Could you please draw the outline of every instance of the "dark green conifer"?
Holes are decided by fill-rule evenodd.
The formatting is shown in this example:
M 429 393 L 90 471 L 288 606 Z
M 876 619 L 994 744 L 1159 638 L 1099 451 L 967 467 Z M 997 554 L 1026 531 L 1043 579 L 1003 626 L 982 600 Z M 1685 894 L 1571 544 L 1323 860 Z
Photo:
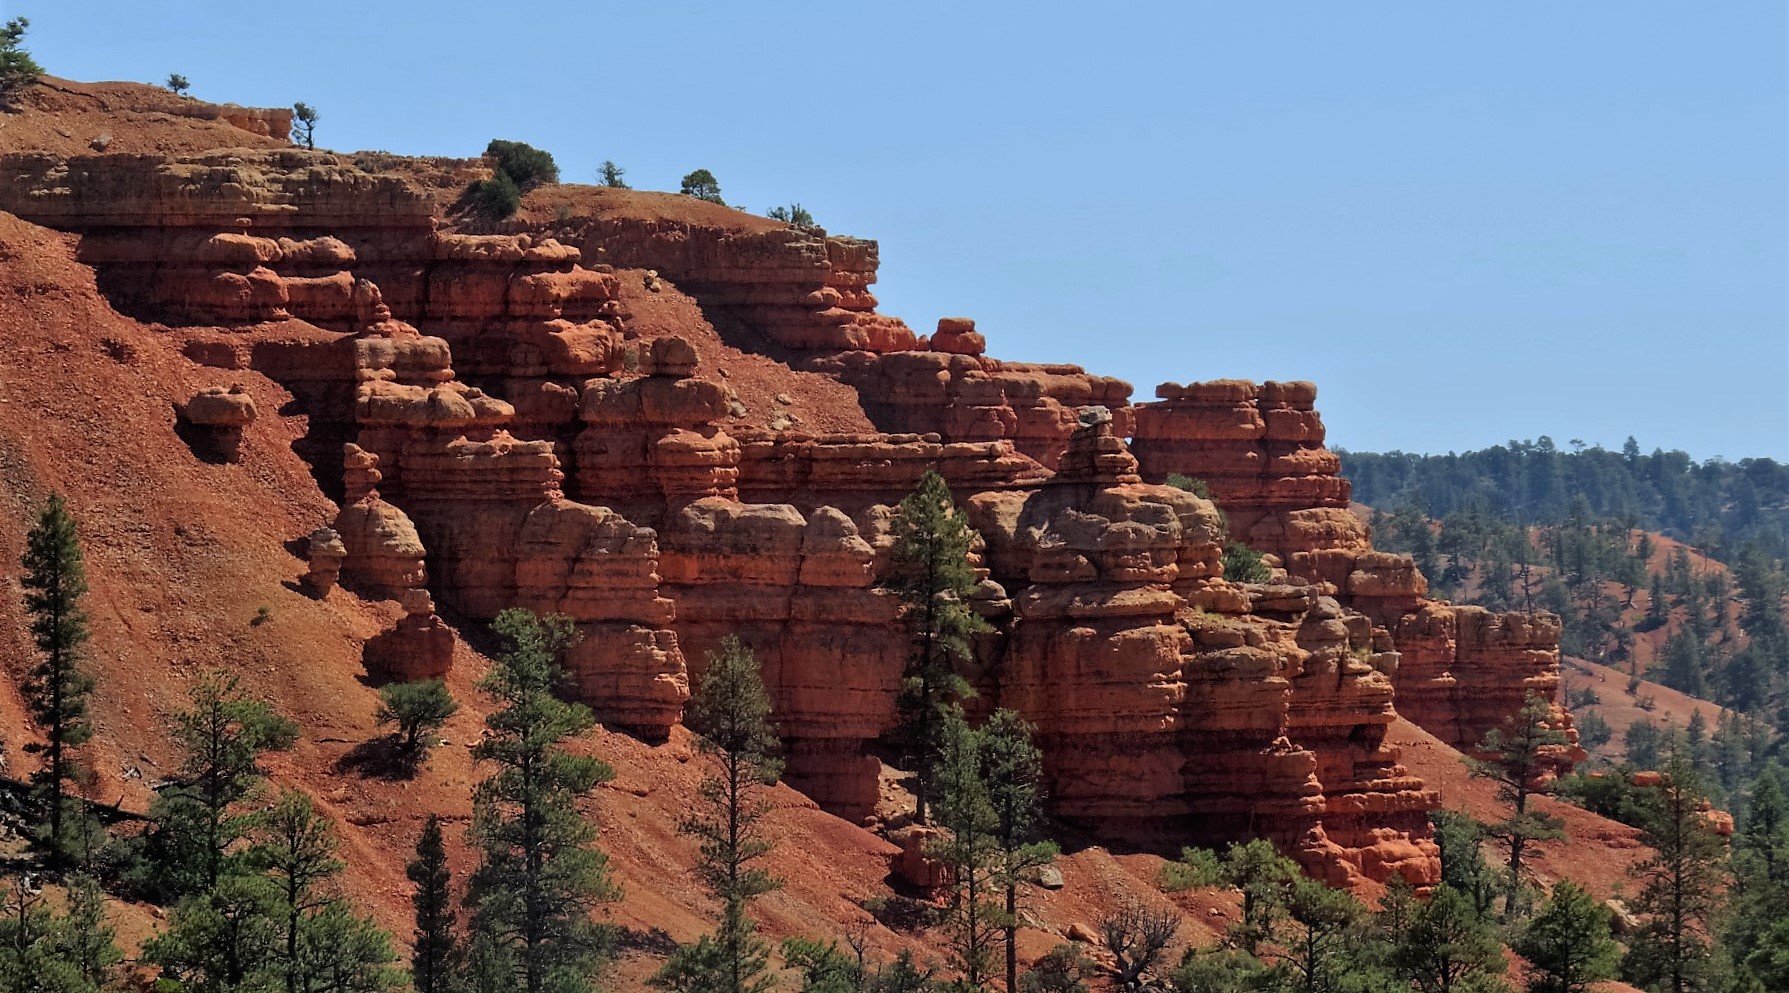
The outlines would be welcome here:
M 93 735 L 87 720 L 87 699 L 95 684 L 82 665 L 83 648 L 89 637 L 87 617 L 79 602 L 87 591 L 82 551 L 75 524 L 60 494 L 51 496 L 27 537 L 21 578 L 33 638 L 40 656 L 22 687 L 33 718 L 43 731 L 45 742 L 26 745 L 26 750 L 44 755 L 44 767 L 33 777 L 42 794 L 47 838 L 54 860 L 63 858 L 65 784 L 76 778 L 81 770 L 73 752 Z

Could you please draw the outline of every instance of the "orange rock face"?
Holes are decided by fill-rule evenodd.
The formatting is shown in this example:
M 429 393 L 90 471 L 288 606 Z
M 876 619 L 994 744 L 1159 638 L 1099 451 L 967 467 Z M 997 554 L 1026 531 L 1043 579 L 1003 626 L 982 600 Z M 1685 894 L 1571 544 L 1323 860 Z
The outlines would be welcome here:
M 608 723 L 654 738 L 673 727 L 711 649 L 736 634 L 757 652 L 785 740 L 790 781 L 836 813 L 865 816 L 878 798 L 877 742 L 891 729 L 908 646 L 895 599 L 878 589 L 895 505 L 928 469 L 941 470 L 980 537 L 975 608 L 994 624 L 968 671 L 982 708 L 1013 707 L 1038 726 L 1055 814 L 1095 829 L 1174 843 L 1266 835 L 1334 883 L 1399 875 L 1424 886 L 1439 874 L 1425 814 L 1437 801 L 1384 741 L 1396 709 L 1463 745 L 1557 681 L 1557 621 L 1434 604 L 1409 560 L 1372 551 L 1305 383 L 1164 384 L 1153 403 L 1130 405 L 1130 385 L 1071 366 L 998 362 L 972 320 L 947 317 L 927 340 L 876 310 L 877 247 L 666 195 L 603 191 L 604 210 L 493 235 L 449 231 L 429 194 L 398 174 L 368 175 L 340 155 L 284 149 L 182 156 L 0 155 L 0 207 L 82 235 L 79 251 L 117 307 L 164 321 L 195 363 L 263 372 L 286 389 L 305 433 L 292 445 L 341 509 L 331 531 L 307 536 L 306 585 L 325 598 L 335 583 L 404 604 L 404 618 L 364 646 L 368 668 L 389 679 L 438 675 L 452 662 L 454 634 L 433 608 L 480 622 L 511 606 L 568 615 L 584 636 L 566 661 L 577 693 Z M 638 337 L 612 265 L 642 269 L 694 296 L 720 334 L 759 344 L 775 360 L 855 388 L 876 433 L 835 434 L 737 425 L 741 404 L 723 370 L 698 372 L 696 327 Z M 1245 587 L 1221 576 L 1226 536 L 1274 554 L 1285 581 Z M 227 431 L 244 416 L 227 393 L 194 397 L 185 419 L 196 431 Z M 1213 501 L 1164 484 L 1172 473 L 1204 479 Z

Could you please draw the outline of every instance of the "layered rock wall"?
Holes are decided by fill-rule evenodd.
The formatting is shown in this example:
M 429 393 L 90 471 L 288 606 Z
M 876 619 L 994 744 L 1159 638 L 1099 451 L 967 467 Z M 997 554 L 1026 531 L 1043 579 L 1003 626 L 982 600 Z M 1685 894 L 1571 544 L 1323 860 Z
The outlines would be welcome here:
M 758 653 L 788 748 L 789 778 L 833 811 L 865 816 L 878 798 L 877 741 L 891 729 L 908 645 L 896 600 L 878 588 L 896 504 L 929 469 L 941 471 L 981 539 L 975 608 L 994 625 L 965 674 L 982 690 L 977 707 L 1010 706 L 1038 725 L 1055 813 L 1102 830 L 1210 841 L 1266 834 L 1329 879 L 1436 878 L 1425 815 L 1437 800 L 1384 743 L 1395 706 L 1463 744 L 1557 680 L 1556 622 L 1433 604 L 1409 560 L 1372 551 L 1305 383 L 1164 385 L 1155 403 L 1129 405 L 1129 385 L 1072 367 L 998 362 L 971 320 L 947 318 L 928 339 L 875 311 L 876 244 L 756 221 L 731 227 L 625 212 L 583 218 L 560 237 L 446 231 L 429 197 L 396 175 L 368 175 L 337 155 L 278 149 L 193 156 L 0 157 L 0 207 L 73 231 L 117 305 L 162 319 L 194 362 L 263 371 L 288 389 L 307 430 L 295 446 L 342 509 L 332 531 L 308 537 L 307 583 L 326 597 L 335 582 L 404 604 L 404 619 L 366 645 L 368 668 L 393 679 L 438 674 L 452 659 L 452 632 L 435 610 L 481 622 L 512 606 L 568 615 L 584 637 L 566 660 L 579 693 L 609 722 L 659 736 L 673 724 L 710 651 L 735 634 Z M 738 401 L 725 381 L 697 377 L 694 348 L 675 336 L 635 337 L 610 263 L 655 270 L 780 358 L 856 388 L 879 433 L 842 435 L 727 427 Z M 1286 581 L 1249 587 L 1222 578 L 1222 545 L 1228 536 L 1271 552 Z M 195 399 L 188 421 L 207 432 L 230 431 L 230 399 Z M 1164 484 L 1173 473 L 1204 479 L 1213 501 Z

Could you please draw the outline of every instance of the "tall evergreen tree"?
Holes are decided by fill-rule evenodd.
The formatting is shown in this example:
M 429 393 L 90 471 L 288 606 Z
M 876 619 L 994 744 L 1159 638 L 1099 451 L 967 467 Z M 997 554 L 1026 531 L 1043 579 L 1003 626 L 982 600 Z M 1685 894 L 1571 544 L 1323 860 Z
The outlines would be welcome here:
M 1523 707 L 1500 727 L 1488 732 L 1478 750 L 1488 758 L 1473 763 L 1473 774 L 1496 782 L 1498 799 L 1510 807 L 1510 815 L 1503 821 L 1489 827 L 1489 834 L 1507 845 L 1508 853 L 1504 918 L 1514 919 L 1522 885 L 1523 856 L 1530 842 L 1564 837 L 1562 819 L 1529 809 L 1529 800 L 1534 794 L 1548 792 L 1543 773 L 1554 752 L 1569 744 L 1567 735 L 1552 725 L 1552 706 L 1545 698 L 1531 693 Z
M 22 686 L 31 715 L 43 731 L 45 742 L 28 744 L 25 750 L 44 754 L 44 767 L 34 778 L 43 793 L 48 841 L 54 861 L 63 858 L 65 786 L 80 770 L 72 751 L 92 737 L 87 718 L 87 699 L 95 684 L 82 665 L 83 648 L 89 637 L 86 614 L 79 602 L 87 591 L 83 555 L 75 523 L 62 496 L 52 494 L 27 537 L 21 580 L 33 638 L 40 657 Z
M 1042 797 L 1042 753 L 1032 741 L 1032 727 L 1012 710 L 998 709 L 980 731 L 981 763 L 990 807 L 994 814 L 995 867 L 992 880 L 1004 893 L 1002 924 L 1005 935 L 1005 976 L 1008 990 L 1018 989 L 1017 934 L 1019 921 L 1018 892 L 1025 874 L 1052 863 L 1060 851 L 1053 842 L 1038 839 Z
M 753 936 L 753 924 L 746 912 L 749 900 L 779 887 L 782 882 L 754 864 L 772 847 L 758 827 L 768 808 L 763 792 L 781 776 L 780 743 L 770 718 L 772 707 L 755 655 L 736 637 L 728 636 L 717 653 L 713 653 L 686 710 L 686 724 L 699 735 L 698 748 L 718 766 L 701 783 L 702 806 L 679 822 L 679 830 L 700 840 L 699 874 L 706 887 L 722 903 L 722 923 L 716 936 L 703 949 L 690 951 L 669 966 L 665 979 L 692 970 L 704 958 L 718 959 L 711 989 L 727 993 L 752 993 L 769 987 L 767 944 Z
M 1279 854 L 1270 842 L 1257 838 L 1244 843 L 1232 843 L 1221 858 L 1207 849 L 1185 848 L 1180 860 L 1164 867 L 1162 883 L 1165 889 L 1173 891 L 1222 883 L 1240 889 L 1243 898 L 1242 917 L 1228 928 L 1229 938 L 1250 955 L 1256 955 L 1262 944 L 1273 941 L 1276 931 L 1286 912 L 1286 903 L 1291 887 L 1301 874 L 1296 862 Z
M 1511 947 L 1529 961 L 1533 969 L 1527 993 L 1583 993 L 1594 983 L 1616 976 L 1620 950 L 1610 933 L 1610 912 L 1586 891 L 1569 881 L 1558 882 L 1538 914 L 1528 922 Z
M 1354 930 L 1365 917 L 1365 908 L 1346 891 L 1333 889 L 1318 881 L 1301 877 L 1289 889 L 1286 903 L 1287 931 L 1282 940 L 1285 950 L 1284 963 L 1293 978 L 1288 993 L 1333 993 L 1341 988 L 1342 978 L 1348 970 L 1345 958 Z
M 1716 955 L 1709 939 L 1717 915 L 1726 878 L 1726 848 L 1706 816 L 1706 801 L 1691 767 L 1675 750 L 1669 757 L 1652 806 L 1642 826 L 1642 839 L 1655 854 L 1631 870 L 1642 886 L 1632 906 L 1646 921 L 1632 937 L 1623 970 L 1632 982 L 1669 993 L 1699 993 L 1708 989 Z
M 976 581 L 968 556 L 975 536 L 956 507 L 941 474 L 928 470 L 913 493 L 902 500 L 895 522 L 890 574 L 883 584 L 901 598 L 911 641 L 911 652 L 898 702 L 903 721 L 899 733 L 902 745 L 913 757 L 916 770 L 915 819 L 927 824 L 931 794 L 931 767 L 938 755 L 948 709 L 973 692 L 955 665 L 972 657 L 972 636 L 988 629 L 987 624 L 969 605 Z
M 406 876 L 416 886 L 412 896 L 415 926 L 412 945 L 411 974 L 416 993 L 449 993 L 457 963 L 457 945 L 454 934 L 455 916 L 452 906 L 452 883 L 439 816 L 431 814 L 427 819 L 417 842 L 413 859 L 406 866 Z
M 255 861 L 266 867 L 277 887 L 278 925 L 283 948 L 279 967 L 286 993 L 299 993 L 306 977 L 306 964 L 301 956 L 304 927 L 315 914 L 335 901 L 322 884 L 341 871 L 345 864 L 335 857 L 336 842 L 331 822 L 317 811 L 310 797 L 299 790 L 285 790 L 261 822 L 255 852 Z
M 472 751 L 478 761 L 493 763 L 497 770 L 475 788 L 471 836 L 483 858 L 469 880 L 466 900 L 472 911 L 474 977 L 480 993 L 583 993 L 594 989 L 594 976 L 610 955 L 611 941 L 589 916 L 596 904 L 619 898 L 617 887 L 609 879 L 605 855 L 593 845 L 595 830 L 578 809 L 578 801 L 614 774 L 601 760 L 570 754 L 563 743 L 589 730 L 595 723 L 587 707 L 558 700 L 553 692 L 563 678 L 560 659 L 575 639 L 575 627 L 563 616 L 540 617 L 524 609 L 501 612 L 491 625 L 504 644 L 481 688 L 503 706 L 486 718 L 488 734 Z
M 965 723 L 960 708 L 953 708 L 945 714 L 936 777 L 938 792 L 935 814 L 945 834 L 932 845 L 931 854 L 950 871 L 952 889 L 945 928 L 957 968 L 967 989 L 978 990 L 995 975 L 995 949 L 1001 934 L 1001 909 L 994 899 L 995 884 L 993 869 L 999 853 L 998 815 L 992 803 L 982 759 L 983 735 Z
M 111 983 L 124 956 L 115 943 L 115 931 L 108 922 L 105 910 L 105 893 L 94 878 L 84 874 L 71 877 L 67 883 L 68 903 L 66 913 L 56 922 L 54 938 L 60 957 L 71 965 L 87 984 L 96 990 L 106 988 Z
M 237 844 L 254 826 L 256 815 L 234 811 L 234 806 L 254 793 L 266 776 L 260 762 L 264 752 L 288 750 L 297 740 L 297 727 L 264 703 L 244 696 L 237 677 L 219 670 L 204 674 L 190 691 L 189 707 L 175 715 L 170 730 L 184 757 L 174 784 L 162 790 L 150 807 L 152 826 L 143 864 L 144 888 L 164 899 L 216 888 L 231 862 L 240 856 Z
M 86 981 L 77 965 L 64 955 L 57 941 L 57 920 L 40 895 L 34 893 L 19 879 L 11 888 L 0 886 L 0 993 L 97 993 L 98 987 Z

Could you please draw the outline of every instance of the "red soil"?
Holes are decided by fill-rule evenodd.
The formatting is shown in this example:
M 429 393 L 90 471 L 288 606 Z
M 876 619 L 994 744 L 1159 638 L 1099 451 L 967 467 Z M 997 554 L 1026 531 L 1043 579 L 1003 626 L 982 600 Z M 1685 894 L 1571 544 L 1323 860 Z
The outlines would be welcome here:
M 91 154 L 93 140 L 109 135 L 108 153 L 194 153 L 220 148 L 264 148 L 289 146 L 284 136 L 270 137 L 242 130 L 216 118 L 216 105 L 174 94 L 164 88 L 129 82 L 81 83 L 47 75 L 18 95 L 10 112 L 0 115 L 0 152 L 39 150 L 61 155 Z
M 726 383 L 746 407 L 746 414 L 726 424 L 764 428 L 780 414 L 788 416 L 798 429 L 811 432 L 869 432 L 875 429 L 863 411 L 857 390 L 829 377 L 796 370 L 765 355 L 743 350 L 722 340 L 696 301 L 676 288 L 668 279 L 658 278 L 656 291 L 649 289 L 645 270 L 617 270 L 622 285 L 621 301 L 626 329 L 648 339 L 673 334 L 690 341 L 698 354 L 697 375 Z
M 580 218 L 627 218 L 742 232 L 766 232 L 788 228 L 783 222 L 682 194 L 573 184 L 556 184 L 536 188 L 525 195 L 517 218 L 532 224 L 550 223 L 567 212 Z

